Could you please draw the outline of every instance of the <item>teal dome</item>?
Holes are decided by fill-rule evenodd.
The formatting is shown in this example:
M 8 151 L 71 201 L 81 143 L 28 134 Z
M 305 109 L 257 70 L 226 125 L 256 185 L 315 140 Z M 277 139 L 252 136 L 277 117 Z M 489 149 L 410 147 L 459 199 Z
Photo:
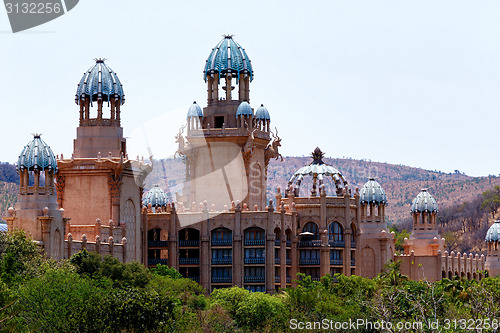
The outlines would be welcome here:
M 237 109 L 236 117 L 243 116 L 243 115 L 248 116 L 253 116 L 253 111 L 249 103 L 245 101 L 244 101 L 242 102 L 241 102 Z
M 255 118 L 257 119 L 266 120 L 270 120 L 270 116 L 268 111 L 261 103 L 261 105 L 257 110 L 255 114 Z
M 436 213 L 438 212 L 438 208 L 436 200 L 435 200 L 429 192 L 427 192 L 427 189 L 422 189 L 421 191 L 416 197 L 413 201 L 411 207 L 411 211 L 412 213 L 419 212 L 427 212 Z
M 165 206 L 168 204 L 168 199 L 167 194 L 158 186 L 160 185 L 154 185 L 152 189 L 148 191 L 144 199 L 143 200 L 143 205 L 148 206 L 150 203 L 152 207 L 156 207 Z
M 372 203 L 377 204 L 382 204 L 387 205 L 387 200 L 386 193 L 378 182 L 371 178 L 367 183 L 364 184 L 360 191 L 360 204 L 370 204 Z
M 125 101 L 125 97 L 122 85 L 115 72 L 106 65 L 102 59 L 96 59 L 96 63 L 85 72 L 78 85 L 75 100 L 76 104 L 78 104 L 87 97 L 89 97 L 91 102 L 93 101 L 97 101 L 99 96 L 104 101 L 108 101 L 112 98 L 119 100 L 121 105 L 123 105 Z
M 29 144 L 25 146 L 20 155 L 18 159 L 17 170 L 20 171 L 26 169 L 29 171 L 39 170 L 37 171 L 51 170 L 57 173 L 58 169 L 57 164 L 57 160 L 54 154 L 48 145 L 41 139 L 40 134 L 34 134 L 34 138 Z
M 203 117 L 203 113 L 201 107 L 194 101 L 192 105 L 189 107 L 188 111 L 187 118 L 198 117 Z
M 496 220 L 492 225 L 487 232 L 485 239 L 487 242 L 498 241 L 500 240 L 500 220 Z
M 207 76 L 218 73 L 222 76 L 228 73 L 234 74 L 239 81 L 240 74 L 246 74 L 250 75 L 250 81 L 253 81 L 253 71 L 250 59 L 243 48 L 235 41 L 233 40 L 232 35 L 225 35 L 223 39 L 212 50 L 206 62 L 204 70 L 204 80 L 207 81 Z

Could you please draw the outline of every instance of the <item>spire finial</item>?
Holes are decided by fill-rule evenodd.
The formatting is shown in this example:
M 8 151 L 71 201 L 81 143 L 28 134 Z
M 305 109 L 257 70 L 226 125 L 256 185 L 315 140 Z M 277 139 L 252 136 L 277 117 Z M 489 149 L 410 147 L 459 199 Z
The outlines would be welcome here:
M 93 59 L 97 62 L 95 63 L 105 63 L 103 62 L 108 59 L 104 58 L 95 58 Z
M 231 34 L 223 34 L 223 37 L 226 39 L 233 39 L 231 38 L 235 35 Z
M 324 158 L 325 153 L 323 153 L 319 147 L 316 147 L 312 153 L 311 154 L 313 160 L 312 164 L 324 164 L 324 162 L 322 160 L 323 156 Z

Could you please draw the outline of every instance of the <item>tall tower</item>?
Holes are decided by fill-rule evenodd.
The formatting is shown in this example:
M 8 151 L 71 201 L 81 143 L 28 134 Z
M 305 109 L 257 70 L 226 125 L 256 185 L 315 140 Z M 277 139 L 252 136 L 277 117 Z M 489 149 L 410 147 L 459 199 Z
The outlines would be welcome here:
M 123 137 L 123 130 L 120 124 L 121 107 L 125 101 L 123 88 L 116 74 L 101 59 L 97 59 L 95 64 L 84 74 L 78 85 L 75 100 L 79 108 L 80 121 L 74 146 L 74 152 L 70 159 L 61 157 L 58 161 L 59 173 L 57 179 L 58 201 L 60 205 L 71 218 L 71 225 L 79 226 L 74 230 L 84 230 L 85 226 L 93 226 L 98 218 L 106 229 L 112 220 L 115 228 L 115 239 L 127 238 L 127 258 L 134 260 L 142 260 L 142 239 L 145 235 L 141 211 L 141 199 L 144 179 L 151 170 L 150 166 L 140 161 L 129 160 L 126 148 L 126 141 Z M 108 110 L 105 115 L 105 105 Z
M 403 246 L 406 254 L 411 254 L 413 250 L 415 256 L 437 255 L 439 250 L 444 254 L 444 238 L 441 238 L 436 228 L 436 219 L 438 211 L 438 207 L 436 201 L 426 189 L 422 189 L 413 201 L 411 207 L 411 213 L 413 217 L 413 230 L 409 239 L 405 239 Z
M 361 263 L 358 274 L 367 277 L 372 278 L 384 270 L 386 263 L 394 257 L 394 251 L 395 243 L 394 234 L 389 232 L 385 219 L 385 208 L 387 204 L 387 199 L 385 191 L 377 181 L 370 179 L 361 189 L 359 195 L 359 205 L 361 213 L 360 233 Z
M 500 238 L 500 220 L 496 220 L 489 229 L 485 238 L 485 240 L 487 243 L 487 254 L 485 266 L 485 269 L 488 270 L 490 276 L 494 277 L 500 275 L 500 248 L 499 244 Z
M 20 189 L 17 202 L 15 206 L 15 211 L 9 208 L 9 215 L 6 219 L 9 231 L 15 228 L 25 230 L 37 241 L 41 244 L 47 256 L 57 259 L 64 258 L 64 245 L 65 223 L 63 219 L 56 200 L 56 193 L 54 181 L 58 172 L 57 161 L 51 149 L 41 138 L 39 134 L 35 134 L 33 140 L 25 146 L 18 159 L 17 169 L 20 179 Z
M 203 112 L 196 102 L 188 110 L 186 142 L 182 136 L 182 129 L 177 138 L 179 145 L 179 153 L 184 156 L 186 163 L 186 183 L 184 189 L 184 198 L 187 203 L 207 201 L 216 205 L 216 209 L 222 209 L 224 205 L 230 206 L 231 202 L 239 200 L 252 209 L 256 206 L 260 209 L 265 208 L 267 187 L 266 176 L 267 166 L 270 158 L 277 157 L 277 148 L 275 153 L 269 145 L 271 140 L 269 111 L 262 106 L 255 115 L 250 103 L 250 83 L 253 79 L 253 69 L 246 51 L 228 34 L 212 50 L 206 62 L 204 70 L 204 79 L 207 84 L 208 100 Z M 236 87 L 238 94 L 233 93 Z

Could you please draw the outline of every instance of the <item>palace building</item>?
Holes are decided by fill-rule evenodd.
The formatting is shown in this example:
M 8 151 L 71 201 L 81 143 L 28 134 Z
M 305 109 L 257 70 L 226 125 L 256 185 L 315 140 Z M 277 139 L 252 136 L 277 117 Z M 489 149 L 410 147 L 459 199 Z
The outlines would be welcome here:
M 176 155 L 185 162 L 186 177 L 182 193 L 174 202 L 158 185 L 143 193 L 145 179 L 152 170 L 152 164 L 138 159 L 129 159 L 121 121 L 125 97 L 123 87 L 115 72 L 100 58 L 85 72 L 77 87 L 76 100 L 80 118 L 72 157 L 56 156 L 38 134 L 22 151 L 16 166 L 20 177 L 19 201 L 6 218 L 9 229 L 20 228 L 27 230 L 51 258 L 68 258 L 81 249 L 112 255 L 125 262 L 137 260 L 150 267 L 162 264 L 175 268 L 184 276 L 197 281 L 208 290 L 236 285 L 254 291 L 272 292 L 295 284 L 296 273 L 304 273 L 316 280 L 327 274 L 358 275 L 371 278 L 382 272 L 388 260 L 401 260 L 401 271 L 414 279 L 436 280 L 453 275 L 479 279 L 485 268 L 496 275 L 500 274 L 497 243 L 500 228 L 496 222 L 488 233 L 488 258 L 444 252 L 444 243 L 436 229 L 437 203 L 425 189 L 419 194 L 410 207 L 415 221 L 412 236 L 404 242 L 405 254 L 395 255 L 395 235 L 389 231 L 385 219 L 386 195 L 381 185 L 371 178 L 361 189 L 351 187 L 341 172 L 323 161 L 324 154 L 319 147 L 311 153 L 311 162 L 295 172 L 284 190 L 278 188 L 274 198 L 267 198 L 267 167 L 271 159 L 280 159 L 281 139 L 271 125 L 271 113 L 262 103 L 255 111 L 250 102 L 250 86 L 254 78 L 253 66 L 245 50 L 230 36 L 225 36 L 209 54 L 202 74 L 207 86 L 207 105 L 203 108 L 195 102 L 188 108 L 186 122 L 177 135 L 178 150 Z

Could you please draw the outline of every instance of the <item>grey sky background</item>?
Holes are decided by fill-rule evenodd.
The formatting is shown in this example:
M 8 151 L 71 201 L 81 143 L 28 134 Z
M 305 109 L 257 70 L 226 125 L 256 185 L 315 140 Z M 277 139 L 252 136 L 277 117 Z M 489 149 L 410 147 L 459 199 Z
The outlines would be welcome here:
M 148 155 L 148 146 L 156 158 L 171 156 L 175 151 L 174 135 L 183 124 L 189 106 L 195 99 L 203 108 L 206 104 L 206 86 L 202 78 L 203 65 L 211 50 L 222 38 L 221 34 L 235 34 L 234 39 L 245 48 L 253 64 L 255 77 L 251 85 L 250 102 L 255 109 L 262 103 L 269 109 L 273 127 L 277 126 L 282 138 L 282 155 L 307 156 L 317 145 L 331 157 L 347 157 L 414 166 L 451 172 L 456 169 L 475 176 L 500 173 L 499 135 L 500 107 L 500 1 L 404 1 L 180 1 L 82 0 L 75 8 L 60 18 L 22 33 L 11 34 L 6 12 L 0 9 L 0 161 L 15 162 L 24 145 L 32 139 L 30 133 L 40 132 L 56 154 L 71 155 L 79 114 L 73 97 L 81 75 L 94 63 L 93 58 L 104 57 L 123 83 L 126 99 L 122 112 L 122 125 L 128 140 L 129 156 Z

